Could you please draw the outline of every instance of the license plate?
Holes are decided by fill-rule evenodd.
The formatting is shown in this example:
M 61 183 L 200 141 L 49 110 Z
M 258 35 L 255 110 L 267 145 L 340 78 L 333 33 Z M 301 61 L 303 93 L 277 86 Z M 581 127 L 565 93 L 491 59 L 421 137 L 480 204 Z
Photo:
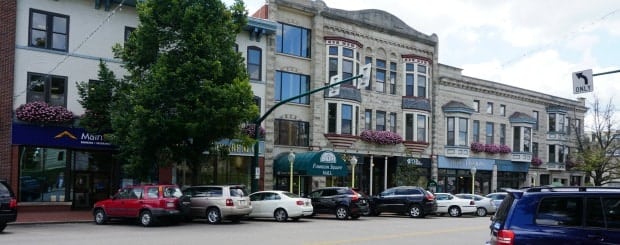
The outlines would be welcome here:
M 245 205 L 245 200 L 239 200 L 239 205 Z

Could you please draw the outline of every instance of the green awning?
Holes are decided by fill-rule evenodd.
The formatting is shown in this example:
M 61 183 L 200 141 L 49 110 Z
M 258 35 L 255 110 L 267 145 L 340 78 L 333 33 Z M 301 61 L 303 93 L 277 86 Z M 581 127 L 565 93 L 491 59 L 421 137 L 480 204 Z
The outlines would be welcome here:
M 293 175 L 312 176 L 347 176 L 349 173 L 346 162 L 342 158 L 339 153 L 337 153 L 330 151 L 321 151 L 317 152 L 313 152 L 295 153 L 295 158 L 293 168 Z M 282 153 L 274 159 L 274 173 L 277 175 L 290 175 L 290 164 L 288 158 L 288 153 Z

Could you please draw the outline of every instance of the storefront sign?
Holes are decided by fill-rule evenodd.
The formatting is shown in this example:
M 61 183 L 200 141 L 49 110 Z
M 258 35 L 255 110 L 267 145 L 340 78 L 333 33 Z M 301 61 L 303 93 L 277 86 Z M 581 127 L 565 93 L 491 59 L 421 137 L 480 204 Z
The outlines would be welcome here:
M 82 149 L 103 149 L 108 150 L 116 148 L 113 145 L 106 141 L 104 135 L 100 134 L 87 133 L 83 128 L 76 128 L 53 126 L 44 126 L 25 124 L 12 124 L 12 143 L 18 145 L 33 145 L 47 147 L 69 148 Z

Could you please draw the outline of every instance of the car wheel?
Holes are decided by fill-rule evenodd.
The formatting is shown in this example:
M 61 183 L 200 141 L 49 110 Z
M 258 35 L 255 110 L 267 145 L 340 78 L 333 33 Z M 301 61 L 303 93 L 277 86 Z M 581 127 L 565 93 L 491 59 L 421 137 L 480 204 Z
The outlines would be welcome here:
M 107 223 L 108 218 L 104 210 L 102 209 L 97 209 L 95 212 L 94 216 L 94 220 L 97 225 L 102 225 Z
M 7 224 L 6 223 L 2 223 L 1 225 L 0 223 L 0 232 L 4 232 L 3 231 L 7 226 Z
M 448 212 L 451 217 L 456 217 L 461 216 L 461 211 L 459 207 L 457 206 L 453 206 L 449 208 Z
M 279 222 L 283 222 L 287 221 L 288 217 L 286 210 L 280 208 L 276 210 L 275 209 L 274 216 L 275 220 Z
M 207 210 L 207 222 L 210 224 L 217 224 L 221 222 L 221 215 L 219 209 L 215 208 L 211 208 Z
M 348 210 L 346 206 L 338 206 L 336 209 L 336 217 L 341 220 L 346 220 L 349 215 L 349 214 Z
M 485 208 L 481 207 L 479 207 L 476 212 L 477 216 L 482 217 L 486 216 L 487 214 L 487 210 Z
M 408 211 L 409 216 L 413 218 L 417 218 L 424 217 L 423 211 L 422 210 L 420 206 L 416 204 L 412 204 L 409 208 L 409 213 Z
M 153 217 L 151 212 L 147 210 L 141 212 L 139 218 L 141 224 L 145 227 L 151 226 L 153 223 Z

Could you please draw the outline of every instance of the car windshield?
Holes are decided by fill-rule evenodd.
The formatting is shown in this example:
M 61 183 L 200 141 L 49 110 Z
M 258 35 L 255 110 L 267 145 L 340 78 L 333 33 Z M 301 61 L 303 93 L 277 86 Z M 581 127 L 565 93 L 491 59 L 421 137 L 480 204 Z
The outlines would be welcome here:
M 166 198 L 173 198 L 173 197 L 177 198 L 183 196 L 183 194 L 180 189 L 181 188 L 170 186 L 168 187 L 164 187 L 164 189 L 163 196 Z
M 242 187 L 230 187 L 230 195 L 234 197 L 241 197 L 248 196 L 248 192 Z

